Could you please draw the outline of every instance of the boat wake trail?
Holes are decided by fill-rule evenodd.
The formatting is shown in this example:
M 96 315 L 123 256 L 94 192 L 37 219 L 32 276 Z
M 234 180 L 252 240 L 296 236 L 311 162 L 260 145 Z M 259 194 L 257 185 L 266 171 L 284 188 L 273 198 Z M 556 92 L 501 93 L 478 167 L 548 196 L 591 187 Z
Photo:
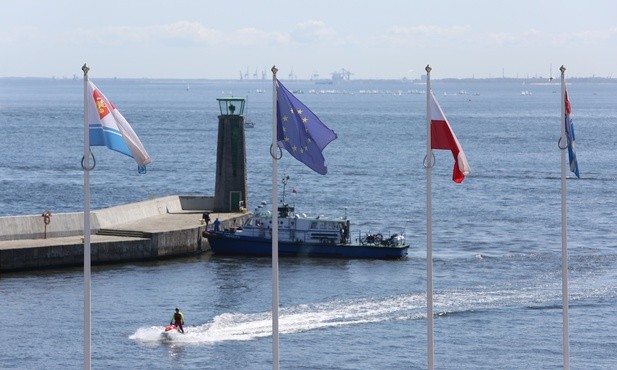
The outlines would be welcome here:
M 370 323 L 392 320 L 406 320 L 420 318 L 424 315 L 423 309 L 426 301 L 425 297 L 417 295 L 408 295 L 378 299 L 374 299 L 343 301 L 335 301 L 317 304 L 305 304 L 281 309 L 279 313 L 279 332 L 284 335 L 318 329 Z M 193 327 L 185 327 L 186 334 L 175 333 L 169 337 L 163 337 L 164 326 L 143 327 L 138 329 L 130 338 L 142 342 L 163 342 L 170 341 L 174 343 L 215 343 L 225 341 L 246 341 L 271 336 L 272 332 L 272 317 L 271 312 L 263 312 L 250 314 L 236 313 L 226 313 L 216 316 L 211 323 Z
M 304 304 L 282 308 L 279 313 L 279 331 L 282 335 L 321 329 L 382 322 L 387 321 L 406 321 L 426 318 L 426 295 L 422 293 L 400 295 L 380 298 L 341 300 L 312 304 Z M 508 289 L 480 290 L 453 290 L 434 293 L 434 314 L 439 315 L 448 315 L 479 312 L 494 309 L 513 307 L 529 308 L 558 306 L 561 300 L 561 291 L 558 284 Z M 226 313 L 216 316 L 213 321 L 199 326 L 185 327 L 186 334 L 174 333 L 169 337 L 162 336 L 163 326 L 141 327 L 129 338 L 142 342 L 166 342 L 191 344 L 214 343 L 226 341 L 247 341 L 270 336 L 272 332 L 271 311 L 258 313 Z M 587 294 L 572 294 L 575 300 L 588 298 L 596 292 Z M 599 294 L 603 296 L 616 296 L 616 288 Z

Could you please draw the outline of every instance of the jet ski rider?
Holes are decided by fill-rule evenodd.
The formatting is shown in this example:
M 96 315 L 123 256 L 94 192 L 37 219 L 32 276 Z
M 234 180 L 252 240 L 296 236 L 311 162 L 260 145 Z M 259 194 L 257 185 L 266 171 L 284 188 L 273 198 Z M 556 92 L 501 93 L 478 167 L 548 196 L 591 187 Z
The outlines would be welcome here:
M 176 308 L 171 320 L 170 325 L 175 324 L 178 329 L 181 333 L 184 333 L 183 327 L 184 323 L 184 316 L 182 312 L 177 308 Z

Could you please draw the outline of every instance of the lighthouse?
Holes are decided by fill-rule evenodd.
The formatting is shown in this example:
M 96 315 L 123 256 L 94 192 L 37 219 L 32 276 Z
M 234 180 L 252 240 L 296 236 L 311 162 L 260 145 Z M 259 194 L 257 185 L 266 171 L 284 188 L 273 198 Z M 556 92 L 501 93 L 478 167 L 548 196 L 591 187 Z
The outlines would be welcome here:
M 232 97 L 233 98 L 218 98 L 220 112 L 218 126 L 217 153 L 215 188 L 214 212 L 238 212 L 246 209 L 248 203 L 247 184 L 246 153 L 244 122 L 243 114 L 245 105 L 245 99 Z

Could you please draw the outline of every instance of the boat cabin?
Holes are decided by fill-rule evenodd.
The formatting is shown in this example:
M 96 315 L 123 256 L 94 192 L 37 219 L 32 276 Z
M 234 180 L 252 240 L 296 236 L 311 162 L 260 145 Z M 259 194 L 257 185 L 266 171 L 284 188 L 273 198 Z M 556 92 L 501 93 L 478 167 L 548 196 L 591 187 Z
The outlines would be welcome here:
M 349 221 L 344 219 L 337 219 L 323 218 L 322 216 L 312 217 L 308 217 L 304 215 L 295 214 L 294 207 L 284 204 L 278 208 L 278 236 L 280 241 L 307 244 L 317 243 L 322 244 L 348 244 L 350 235 L 349 231 L 350 225 Z M 271 238 L 272 222 L 272 216 L 270 211 L 256 213 L 247 219 L 243 227 L 242 232 L 244 236 L 251 236 L 261 238 Z

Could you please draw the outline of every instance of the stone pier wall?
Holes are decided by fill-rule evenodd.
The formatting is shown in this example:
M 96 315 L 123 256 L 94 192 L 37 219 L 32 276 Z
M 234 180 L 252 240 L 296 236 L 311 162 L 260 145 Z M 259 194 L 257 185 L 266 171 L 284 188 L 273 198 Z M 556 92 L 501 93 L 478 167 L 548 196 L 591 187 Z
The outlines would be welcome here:
M 91 212 L 91 258 L 92 264 L 114 263 L 176 257 L 199 253 L 210 250 L 206 239 L 201 236 L 206 226 L 199 222 L 202 213 L 211 211 L 214 197 L 179 196 L 169 196 L 160 198 L 98 210 Z M 47 226 L 47 238 L 43 239 L 45 226 L 41 215 L 6 217 L 0 217 L 0 271 L 9 271 L 83 265 L 83 213 L 52 214 L 51 221 Z M 234 223 L 242 224 L 245 214 L 217 214 L 224 226 Z M 100 230 L 102 235 L 95 234 Z

